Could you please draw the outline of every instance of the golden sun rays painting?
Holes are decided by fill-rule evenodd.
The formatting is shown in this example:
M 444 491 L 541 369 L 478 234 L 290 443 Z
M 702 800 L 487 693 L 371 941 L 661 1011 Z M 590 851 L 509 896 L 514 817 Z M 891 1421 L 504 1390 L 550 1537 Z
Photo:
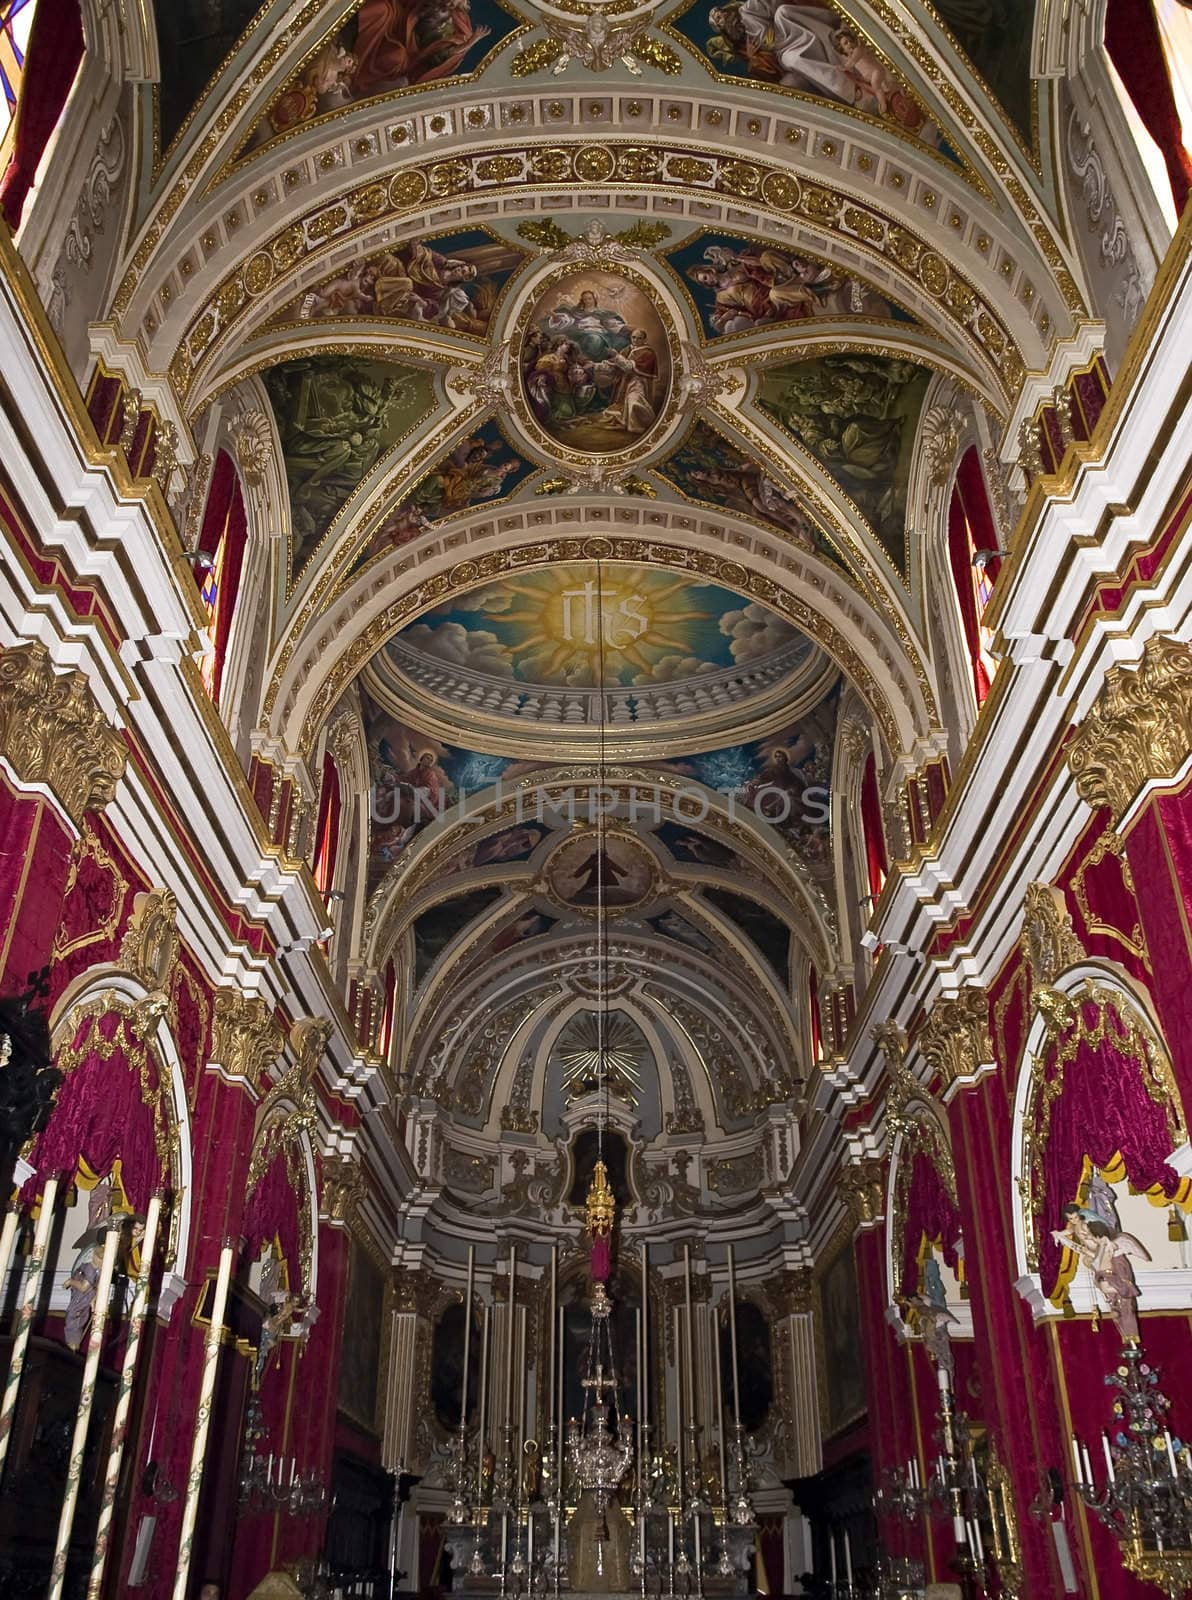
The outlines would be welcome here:
M 415 651 L 454 667 L 484 676 L 547 687 L 640 687 L 683 682 L 706 673 L 753 666 L 788 652 L 792 668 L 811 651 L 810 640 L 768 608 L 716 585 L 695 583 L 688 578 L 623 564 L 568 563 L 496 581 L 427 614 L 397 635 L 401 653 Z

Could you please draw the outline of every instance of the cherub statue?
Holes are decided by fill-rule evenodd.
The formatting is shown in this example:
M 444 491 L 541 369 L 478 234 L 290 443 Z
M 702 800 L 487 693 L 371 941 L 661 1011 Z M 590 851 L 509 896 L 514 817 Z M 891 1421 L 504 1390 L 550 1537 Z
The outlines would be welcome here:
M 1064 1207 L 1065 1227 L 1051 1234 L 1056 1244 L 1073 1251 L 1089 1270 L 1096 1290 L 1102 1297 L 1123 1341 L 1137 1341 L 1139 1337 L 1137 1306 L 1139 1291 L 1129 1256 L 1150 1262 L 1151 1255 L 1137 1237 L 1121 1230 L 1111 1186 L 1095 1172 L 1089 1186 L 1087 1207 L 1072 1202 Z
M 924 1265 L 924 1290 L 909 1300 L 924 1345 L 932 1359 L 953 1379 L 955 1371 L 955 1359 L 950 1340 L 950 1328 L 959 1321 L 946 1305 L 946 1294 L 938 1261 L 931 1255 Z

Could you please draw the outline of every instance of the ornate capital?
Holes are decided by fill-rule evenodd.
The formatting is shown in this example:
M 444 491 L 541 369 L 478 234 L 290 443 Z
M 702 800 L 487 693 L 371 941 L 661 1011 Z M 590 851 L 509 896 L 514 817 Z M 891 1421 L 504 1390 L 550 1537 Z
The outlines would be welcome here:
M 82 671 L 55 672 L 47 648 L 37 641 L 8 648 L 0 657 L 0 751 L 22 784 L 46 784 L 80 829 L 86 812 L 102 810 L 112 799 L 127 758 L 123 741 L 99 708 Z
M 1081 798 L 1093 809 L 1109 807 L 1118 822 L 1146 781 L 1173 779 L 1192 749 L 1192 647 L 1169 637 L 1159 636 L 1149 641 L 1137 667 L 1114 666 L 1107 673 L 1101 692 L 1068 747 L 1068 762 Z
M 245 995 L 236 990 L 226 989 L 216 991 L 212 1058 L 230 1075 L 256 1086 L 280 1052 L 283 1041 L 282 1031 L 264 997 Z
M 846 1164 L 841 1170 L 838 1180 L 839 1191 L 850 1211 L 856 1229 L 870 1228 L 883 1222 L 885 1207 L 885 1170 L 883 1161 L 873 1158 L 866 1158 L 859 1161 Z
M 1028 885 L 1024 900 L 1024 911 L 1020 948 L 1030 970 L 1033 990 L 1050 986 L 1063 971 L 1081 960 L 1085 952 L 1073 929 L 1062 891 L 1041 881 Z
M 359 720 L 349 712 L 343 712 L 330 728 L 327 739 L 327 746 L 338 764 L 343 765 L 349 761 L 354 750 L 358 747 L 361 736 L 361 726 Z
M 940 1076 L 945 1094 L 955 1083 L 974 1083 L 983 1068 L 992 1066 L 995 1060 L 989 1028 L 988 996 L 980 986 L 967 986 L 954 997 L 937 1003 L 917 1040 L 920 1049 L 933 1070 Z
M 808 1269 L 788 1270 L 777 1273 L 763 1281 L 762 1288 L 778 1317 L 810 1313 L 813 1305 L 813 1290 L 812 1275 Z
M 333 1226 L 351 1226 L 355 1220 L 367 1186 L 363 1170 L 359 1162 L 342 1157 L 328 1157 L 323 1161 L 320 1206 L 320 1217 Z
M 425 1317 L 430 1316 L 442 1291 L 442 1283 L 426 1269 L 398 1270 L 394 1276 L 394 1309 L 400 1312 L 412 1313 Z
M 134 897 L 132 916 L 122 942 L 118 964 L 143 982 L 149 990 L 168 989 L 173 966 L 177 958 L 179 939 L 176 923 L 178 901 L 171 890 L 161 888 L 139 893 Z

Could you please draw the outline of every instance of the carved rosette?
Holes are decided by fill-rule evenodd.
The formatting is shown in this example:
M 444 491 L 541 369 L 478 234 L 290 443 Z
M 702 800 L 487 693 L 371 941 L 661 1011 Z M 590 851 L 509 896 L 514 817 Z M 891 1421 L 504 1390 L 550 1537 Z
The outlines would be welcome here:
M 1108 807 L 1118 822 L 1146 783 L 1151 780 L 1166 781 L 1176 777 L 1192 748 L 1192 647 L 1164 635 L 1150 640 L 1137 667 L 1115 666 L 1108 671 L 1101 692 L 1068 747 L 1068 762 L 1081 798 L 1093 809 Z
M 881 1224 L 884 1220 L 886 1183 L 884 1162 L 875 1158 L 866 1158 L 844 1165 L 838 1177 L 838 1187 L 842 1198 L 848 1207 L 853 1221 L 854 1231 L 872 1228 Z
M 221 990 L 216 992 L 212 1059 L 229 1075 L 256 1086 L 281 1051 L 283 1040 L 282 1031 L 264 997 L 244 995 L 235 990 Z
M 8 648 L 0 657 L 0 750 L 21 784 L 46 784 L 79 829 L 87 812 L 101 810 L 111 801 L 125 768 L 126 750 L 122 740 L 98 706 L 82 671 L 56 672 L 46 647 L 37 641 Z
M 980 986 L 967 986 L 955 996 L 937 1003 L 917 1039 L 921 1052 L 941 1081 L 941 1092 L 945 1094 L 956 1084 L 971 1084 L 981 1077 L 983 1070 L 994 1068 L 995 1060 L 989 1025 L 988 996 Z

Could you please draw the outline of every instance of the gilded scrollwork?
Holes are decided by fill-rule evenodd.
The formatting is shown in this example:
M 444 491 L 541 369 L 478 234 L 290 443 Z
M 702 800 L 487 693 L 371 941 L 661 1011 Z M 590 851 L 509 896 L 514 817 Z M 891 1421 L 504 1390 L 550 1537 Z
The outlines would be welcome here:
M 55 796 L 78 828 L 88 811 L 101 811 L 112 799 L 126 763 L 126 746 L 97 704 L 83 671 L 57 672 L 46 647 L 38 641 L 11 646 L 0 654 L 0 752 L 21 784 L 45 784 Z
M 1037 992 L 1051 987 L 1063 972 L 1083 959 L 1085 952 L 1077 936 L 1061 890 L 1055 886 L 1040 882 L 1029 884 L 1023 902 L 1023 925 L 1020 937 L 1020 948 L 1030 971 L 1033 989 Z
M 159 888 L 137 893 L 133 901 L 133 913 L 123 938 L 117 965 L 134 976 L 150 990 L 167 989 L 179 950 L 176 895 L 169 889 Z
M 1182 769 L 1192 748 L 1192 646 L 1163 634 L 1149 640 L 1136 667 L 1114 666 L 1108 670 L 1101 691 L 1067 747 L 1068 763 L 1080 796 L 1094 810 L 1108 807 L 1115 821 L 1119 822 L 1147 781 L 1171 781 Z
M 280 1052 L 283 1041 L 282 1031 L 268 1002 L 261 995 L 248 995 L 233 989 L 218 989 L 216 993 L 212 1053 L 212 1058 L 228 1075 L 254 1087 L 259 1085 Z
M 837 1184 L 841 1197 L 848 1208 L 854 1230 L 875 1227 L 884 1220 L 886 1187 L 884 1162 L 876 1158 L 869 1157 L 845 1163 L 839 1174 Z

